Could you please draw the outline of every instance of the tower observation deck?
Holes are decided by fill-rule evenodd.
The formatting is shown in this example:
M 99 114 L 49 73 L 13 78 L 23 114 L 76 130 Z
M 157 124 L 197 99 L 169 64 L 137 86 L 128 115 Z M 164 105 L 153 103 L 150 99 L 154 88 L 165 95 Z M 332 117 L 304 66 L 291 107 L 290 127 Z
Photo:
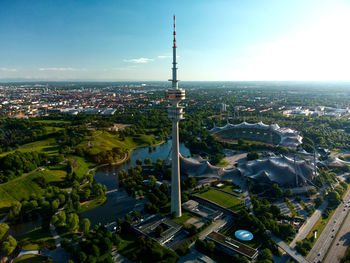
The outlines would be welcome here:
M 183 107 L 179 105 L 180 101 L 185 99 L 185 90 L 178 87 L 177 73 L 176 50 L 177 46 L 176 45 L 175 17 L 175 16 L 174 17 L 173 46 L 173 56 L 172 79 L 168 80 L 172 82 L 172 88 L 166 91 L 166 97 L 171 104 L 168 108 L 168 117 L 172 122 L 172 164 L 171 187 L 171 212 L 175 213 L 176 217 L 181 217 L 181 200 L 180 177 L 179 152 L 179 131 L 178 124 L 180 120 L 184 118 L 183 115 Z

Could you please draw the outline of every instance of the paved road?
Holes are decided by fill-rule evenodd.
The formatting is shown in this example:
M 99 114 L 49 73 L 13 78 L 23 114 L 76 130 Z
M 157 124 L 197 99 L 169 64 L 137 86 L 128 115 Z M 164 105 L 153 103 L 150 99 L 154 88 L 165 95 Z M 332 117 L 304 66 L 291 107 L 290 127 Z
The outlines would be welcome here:
M 341 203 L 335 212 L 327 225 L 317 240 L 312 249 L 308 254 L 307 259 L 311 262 L 322 262 L 323 259 L 331 243 L 341 224 L 345 218 L 347 214 L 347 209 L 349 208 L 344 208 L 344 204 Z M 348 191 L 343 199 L 347 203 L 350 198 L 350 191 Z
M 333 263 L 340 262 L 339 258 L 340 258 L 344 255 L 347 248 L 350 244 L 350 219 L 349 212 L 348 210 L 347 215 L 347 216 L 341 228 L 338 232 L 336 238 L 333 243 L 328 252 L 327 256 L 323 262 L 326 263 Z
M 326 207 L 327 207 L 328 203 L 326 200 L 320 207 L 316 209 L 312 216 L 308 219 L 307 219 L 306 223 L 302 226 L 298 233 L 290 244 L 290 247 L 294 248 L 296 244 L 296 242 L 304 239 L 309 233 L 312 229 L 315 224 L 319 219 Z
M 292 248 L 282 240 L 281 239 L 277 237 L 272 234 L 271 235 L 272 239 L 276 242 L 279 247 L 295 260 L 296 262 L 301 263 L 308 263 L 310 262 L 306 259 L 299 253 L 293 248 Z

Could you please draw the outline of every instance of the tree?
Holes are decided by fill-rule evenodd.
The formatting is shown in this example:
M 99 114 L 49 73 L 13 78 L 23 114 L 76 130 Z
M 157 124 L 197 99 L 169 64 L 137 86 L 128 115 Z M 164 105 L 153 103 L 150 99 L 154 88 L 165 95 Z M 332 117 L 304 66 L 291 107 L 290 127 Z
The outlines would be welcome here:
M 315 188 L 311 188 L 308 190 L 308 194 L 311 196 L 315 195 L 317 192 Z
M 123 223 L 122 219 L 118 217 L 116 220 L 117 226 L 119 229 L 121 227 Z
M 188 188 L 194 188 L 196 185 L 196 178 L 194 177 L 189 177 L 187 181 Z
M 258 152 L 249 152 L 247 155 L 247 159 L 248 161 L 255 160 L 260 158 L 260 156 Z
M 117 246 L 121 243 L 122 240 L 118 234 L 114 234 L 112 238 L 113 243 L 116 247 Z
M 99 257 L 100 255 L 100 250 L 98 246 L 94 245 L 93 244 L 91 250 L 92 248 L 92 253 L 95 257 Z
M 324 200 L 322 196 L 318 196 L 314 201 L 315 202 L 315 206 L 318 207 L 322 204 Z
M 64 226 L 66 223 L 66 215 L 65 211 L 62 211 L 57 214 L 58 222 L 59 225 Z
M 111 250 L 112 246 L 111 240 L 110 239 L 105 237 L 106 238 L 104 238 L 100 241 L 100 245 L 99 245 L 101 253 L 104 254 Z
M 130 215 L 129 214 L 125 214 L 125 222 L 129 223 L 130 224 L 132 220 Z
M 289 224 L 281 224 L 279 227 L 279 235 L 282 239 L 287 240 L 289 238 L 293 237 L 295 233 L 295 231 L 293 227 Z
M 337 207 L 341 202 L 341 199 L 338 193 L 338 192 L 335 191 L 331 191 L 328 195 L 328 197 L 329 205 L 333 207 Z
M 283 196 L 283 192 L 281 188 L 277 185 L 279 184 L 273 184 L 272 189 L 272 195 L 277 198 L 281 198 Z
M 80 231 L 84 233 L 86 236 L 89 232 L 90 228 L 90 220 L 88 218 L 84 218 L 80 223 Z
M 90 196 L 91 192 L 92 191 L 88 188 L 87 187 L 84 191 L 84 195 L 83 196 L 84 200 L 88 200 Z
M 133 210 L 132 213 L 132 217 L 133 215 L 134 220 L 138 220 L 140 217 L 140 215 L 137 210 Z
M 52 201 L 51 205 L 51 209 L 54 213 L 55 212 L 57 211 L 60 204 L 59 200 L 57 199 L 56 199 Z
M 272 204 L 274 205 L 271 205 L 270 209 L 271 213 L 275 216 L 273 217 L 277 217 L 280 216 L 281 212 L 280 208 L 276 205 Z
M 9 230 L 9 225 L 5 223 L 0 223 L 0 240 L 2 240 L 8 232 Z
M 21 203 L 17 202 L 13 204 L 10 209 L 9 214 L 9 219 L 12 220 L 13 220 L 20 214 L 22 206 Z
M 81 251 L 79 252 L 78 253 L 78 258 L 79 262 L 85 262 L 87 259 L 87 257 L 85 253 Z
M 77 214 L 73 213 L 72 213 L 68 215 L 67 225 L 68 227 L 71 231 L 75 231 L 78 228 L 79 224 L 79 216 Z
M 149 187 L 152 187 L 150 188 L 154 187 L 155 184 L 157 180 L 156 179 L 154 175 L 150 175 L 148 178 L 148 183 Z
M 286 189 L 284 193 L 284 196 L 288 198 L 292 196 L 293 193 L 291 189 Z
M 137 159 L 136 162 L 137 165 L 142 165 L 142 160 L 141 159 Z
M 273 258 L 273 257 L 272 253 L 270 249 L 266 248 L 267 249 L 264 249 L 261 251 L 261 255 L 260 253 L 259 259 L 264 260 L 272 260 Z
M 10 235 L 9 235 L 3 243 L 2 242 L 1 248 L 1 252 L 5 254 L 7 256 L 11 254 L 15 249 L 17 245 L 17 240 Z

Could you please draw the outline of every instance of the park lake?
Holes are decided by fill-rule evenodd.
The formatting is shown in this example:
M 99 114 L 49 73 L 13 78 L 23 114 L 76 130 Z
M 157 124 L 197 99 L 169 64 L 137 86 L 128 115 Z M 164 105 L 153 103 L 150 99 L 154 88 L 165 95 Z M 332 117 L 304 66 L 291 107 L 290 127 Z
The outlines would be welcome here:
M 136 160 L 139 159 L 144 160 L 145 158 L 149 158 L 154 162 L 159 158 L 166 160 L 170 155 L 172 141 L 168 139 L 168 141 L 160 145 L 153 147 L 151 151 L 148 147 L 136 148 L 130 155 L 129 160 L 121 165 L 115 166 L 107 166 L 99 168 L 95 173 L 94 177 L 96 182 L 107 186 L 107 191 L 114 189 L 118 189 L 119 186 L 118 181 L 118 172 L 122 169 L 128 170 L 131 166 L 136 166 Z M 135 198 L 127 196 L 124 191 L 120 192 L 118 191 L 107 194 L 107 199 L 106 203 L 86 212 L 82 213 L 82 217 L 87 218 L 91 221 L 92 225 L 101 223 L 102 225 L 116 220 L 117 217 L 122 217 L 127 213 L 136 208 L 143 207 L 144 201 L 137 201 Z M 182 143 L 180 145 L 180 153 L 184 156 L 189 156 L 191 151 Z

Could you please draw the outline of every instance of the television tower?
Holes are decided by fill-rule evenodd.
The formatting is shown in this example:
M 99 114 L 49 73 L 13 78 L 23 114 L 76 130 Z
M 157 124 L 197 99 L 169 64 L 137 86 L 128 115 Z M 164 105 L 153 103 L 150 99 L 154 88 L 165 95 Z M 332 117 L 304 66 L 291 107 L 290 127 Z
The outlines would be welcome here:
M 171 187 L 171 213 L 175 212 L 176 217 L 180 217 L 182 213 L 181 212 L 181 201 L 180 178 L 179 149 L 179 130 L 178 125 L 180 120 L 184 118 L 183 115 L 183 107 L 179 105 L 180 101 L 185 99 L 185 90 L 178 88 L 177 72 L 176 61 L 176 42 L 175 19 L 175 15 L 174 17 L 173 45 L 173 56 L 172 79 L 168 80 L 172 82 L 172 88 L 166 91 L 166 98 L 172 103 L 168 108 L 168 117 L 172 123 L 172 164 Z

